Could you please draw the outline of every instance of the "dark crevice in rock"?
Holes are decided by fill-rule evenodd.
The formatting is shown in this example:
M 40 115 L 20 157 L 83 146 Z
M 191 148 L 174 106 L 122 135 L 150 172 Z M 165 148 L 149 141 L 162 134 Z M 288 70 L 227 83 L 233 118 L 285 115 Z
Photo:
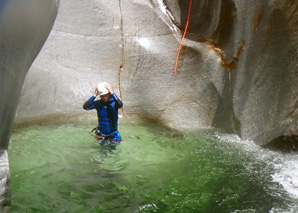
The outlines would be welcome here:
M 208 38 L 213 40 L 218 46 L 222 48 L 226 46 L 229 41 L 233 31 L 233 28 L 237 12 L 235 4 L 233 0 L 223 0 L 220 5 L 217 1 L 204 0 L 206 1 L 194 1 L 192 5 L 191 13 L 187 37 L 189 39 L 196 40 L 204 38 Z M 180 26 L 176 26 L 184 31 L 188 11 L 189 1 L 185 0 L 179 0 L 180 11 Z
M 122 94 L 121 76 L 123 71 L 124 71 L 124 60 L 125 56 L 124 51 L 124 39 L 123 22 L 123 15 L 122 4 L 121 0 L 119 0 L 120 19 L 120 28 L 121 44 L 121 65 L 119 67 L 119 71 L 118 75 L 119 77 L 118 81 L 119 93 L 120 99 L 123 99 Z M 123 115 L 124 113 L 124 112 L 123 108 L 121 108 L 122 112 Z
M 283 135 L 274 139 L 267 144 L 262 147 L 267 148 L 273 150 L 285 152 L 297 152 L 298 154 L 298 135 Z

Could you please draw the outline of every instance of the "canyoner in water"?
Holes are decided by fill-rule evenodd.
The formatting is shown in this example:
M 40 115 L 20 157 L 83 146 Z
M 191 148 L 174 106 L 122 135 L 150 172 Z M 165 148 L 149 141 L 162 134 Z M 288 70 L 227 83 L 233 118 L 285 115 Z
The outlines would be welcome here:
M 112 88 L 107 82 L 103 82 L 98 84 L 95 88 L 94 95 L 89 98 L 83 105 L 84 110 L 89 110 L 96 109 L 98 118 L 98 126 L 94 128 L 91 132 L 95 131 L 95 137 L 101 140 L 101 145 L 108 145 L 117 146 L 122 140 L 120 135 L 118 131 L 118 109 L 122 107 L 123 104 L 119 97 L 114 93 Z M 99 100 L 95 100 L 98 95 L 100 98 Z

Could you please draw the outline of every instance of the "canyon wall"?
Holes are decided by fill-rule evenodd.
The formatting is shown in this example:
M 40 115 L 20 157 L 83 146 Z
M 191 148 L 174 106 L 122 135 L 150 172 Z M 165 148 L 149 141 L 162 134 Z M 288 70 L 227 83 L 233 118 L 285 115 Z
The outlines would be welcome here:
M 56 16 L 58 1 L 18 0 L 5 0 L 0 2 L 0 40 L 1 54 L 0 91 L 1 95 L 0 116 L 1 195 L 0 200 L 2 206 L 9 205 L 9 177 L 7 157 L 7 148 L 17 105 L 16 123 L 44 118 L 70 116 L 87 113 L 91 116 L 96 116 L 95 112 L 83 112 L 82 105 L 93 93 L 95 85 L 102 81 L 109 82 L 124 102 L 123 114 L 128 117 L 132 115 L 157 122 L 181 130 L 193 130 L 212 127 L 216 127 L 228 132 L 237 134 L 243 139 L 250 139 L 262 146 L 281 137 L 290 137 L 297 139 L 298 126 L 297 115 L 298 104 L 297 89 L 298 82 L 297 65 L 297 0 L 219 0 L 193 0 L 188 30 L 183 45 L 178 63 L 178 73 L 173 75 L 174 66 L 179 43 L 185 28 L 190 0 L 96 0 L 85 2 L 77 0 L 65 0 L 60 3 L 57 19 L 49 37 L 42 50 L 31 67 L 31 64 L 46 38 Z M 23 81 L 30 66 L 22 91 Z
M 19 99 L 25 76 L 49 34 L 56 16 L 59 0 L 48 0 L 44 1 L 34 0 L 4 0 L 0 2 L 0 90 L 0 212 L 5 212 L 9 211 L 10 201 L 10 179 L 8 161 L 7 150 L 9 143 L 10 136 Z
M 116 92 L 125 102 L 123 113 L 128 116 L 132 114 L 168 125 L 181 130 L 217 127 L 237 134 L 244 139 L 252 139 L 261 146 L 281 136 L 297 134 L 297 1 L 291 0 L 246 1 L 241 0 L 199 1 L 194 0 L 192 4 L 189 26 L 178 63 L 178 73 L 173 75 L 175 60 L 180 40 L 184 30 L 190 1 L 182 0 L 113 0 L 115 1 L 99 0 L 83 4 L 77 0 L 65 0 L 61 4 L 57 20 L 46 44 L 38 58 L 33 65 L 26 80 L 17 115 L 19 121 L 48 115 L 82 113 L 81 105 L 93 92 L 95 85 L 102 81 L 110 82 L 114 87 Z

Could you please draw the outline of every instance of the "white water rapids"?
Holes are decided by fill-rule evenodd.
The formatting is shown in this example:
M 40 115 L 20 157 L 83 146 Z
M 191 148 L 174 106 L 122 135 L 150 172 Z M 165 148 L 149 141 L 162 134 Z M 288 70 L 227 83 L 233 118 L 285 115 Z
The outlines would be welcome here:
M 237 135 L 229 134 L 223 134 L 217 133 L 216 137 L 223 141 L 237 145 L 256 158 L 257 161 L 262 161 L 269 165 L 273 168 L 274 173 L 271 175 L 273 182 L 276 182 L 283 186 L 286 191 L 293 200 L 297 200 L 297 204 L 293 206 L 289 207 L 289 212 L 298 212 L 298 159 L 296 153 L 284 153 L 277 151 L 271 151 L 273 150 L 263 148 L 257 145 L 253 141 L 247 140 L 241 140 Z M 285 210 L 280 210 L 274 208 L 269 212 L 273 213 L 278 212 L 285 212 Z M 248 169 L 254 169 L 248 167 L 251 165 L 247 165 Z

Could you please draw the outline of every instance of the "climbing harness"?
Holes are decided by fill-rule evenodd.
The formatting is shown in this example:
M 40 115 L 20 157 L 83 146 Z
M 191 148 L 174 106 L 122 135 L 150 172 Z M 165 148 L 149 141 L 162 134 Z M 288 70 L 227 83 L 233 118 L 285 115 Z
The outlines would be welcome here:
M 182 46 L 183 41 L 186 35 L 189 23 L 191 8 L 192 4 L 192 0 L 190 0 L 190 2 L 189 7 L 187 20 L 185 28 L 184 33 L 180 42 L 180 43 L 177 54 L 175 62 L 174 70 L 173 73 L 176 74 L 177 72 L 178 61 L 180 53 Z
M 95 131 L 94 135 L 93 136 L 97 139 L 102 141 L 101 144 L 103 145 L 107 143 L 108 141 L 110 145 L 116 145 L 121 144 L 119 143 L 123 140 L 122 139 L 117 129 L 116 131 L 115 131 L 108 135 L 106 135 L 100 132 L 99 128 L 97 127 L 96 127 L 92 129 L 90 133 L 94 132 Z
M 98 130 L 98 126 L 94 128 L 89 132 L 91 133 L 97 130 Z

